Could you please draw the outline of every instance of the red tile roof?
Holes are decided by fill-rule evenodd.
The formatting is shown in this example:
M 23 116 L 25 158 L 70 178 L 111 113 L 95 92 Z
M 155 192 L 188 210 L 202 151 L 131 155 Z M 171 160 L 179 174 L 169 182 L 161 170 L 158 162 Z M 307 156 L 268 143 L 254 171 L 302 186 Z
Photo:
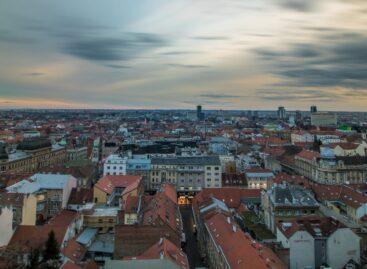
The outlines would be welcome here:
M 62 243 L 69 225 L 71 224 L 78 215 L 76 212 L 72 211 L 63 210 L 62 212 L 48 223 L 42 226 L 37 226 L 19 225 L 13 235 L 8 245 L 9 246 L 19 247 L 25 251 L 29 251 L 33 249 L 42 247 L 46 241 L 50 232 L 54 231 L 57 242 L 61 245 Z
M 367 197 L 362 193 L 351 186 L 347 185 L 326 185 L 314 183 L 312 185 L 312 189 L 315 194 L 315 197 L 320 201 L 340 201 L 349 206 L 353 208 L 358 208 L 363 205 L 367 203 Z
M 254 268 L 259 269 L 285 269 L 287 268 L 271 249 L 260 244 L 242 231 L 232 219 L 228 223 L 228 217 L 222 214 L 217 214 L 205 221 L 205 223 L 211 235 L 212 240 L 214 240 L 216 244 L 220 248 L 229 264 L 232 269 Z
M 125 259 L 131 259 L 133 258 L 138 260 L 141 259 L 161 259 L 163 254 L 163 258 L 167 258 L 178 265 L 181 268 L 185 269 L 189 269 L 189 265 L 187 257 L 185 253 L 174 244 L 167 239 L 165 238 L 161 238 L 160 241 L 155 244 L 145 251 L 142 255 L 135 257 L 128 257 Z
M 109 194 L 111 194 L 115 188 L 119 187 L 120 188 L 126 188 L 130 185 L 135 184 L 139 181 L 140 181 L 142 177 L 141 176 L 123 175 L 107 175 L 103 177 L 95 184 L 97 188 Z
M 307 150 L 303 150 L 297 154 L 296 153 L 296 157 L 297 157 L 309 160 L 315 160 L 313 159 L 318 158 L 320 157 L 320 153 L 318 152 Z
M 290 220 L 287 224 L 283 223 L 278 223 L 277 226 L 280 231 L 288 238 L 298 231 L 307 231 L 310 235 L 315 237 L 319 236 L 323 236 L 327 237 L 335 231 L 340 228 L 344 228 L 345 226 L 334 218 L 322 217 L 302 217 L 296 219 Z M 321 234 L 322 235 L 316 234 L 315 228 L 318 228 Z
M 61 251 L 64 256 L 77 263 L 81 261 L 84 257 L 87 251 L 87 249 L 82 245 L 77 242 L 76 243 L 76 238 L 72 238 L 67 244 L 68 245 L 61 250 L 63 251 Z
M 261 194 L 261 189 L 249 189 L 229 187 L 230 188 L 208 188 L 204 189 L 194 197 L 193 201 L 193 205 L 196 210 L 201 207 L 201 205 L 205 203 L 213 197 L 224 202 L 229 208 L 233 208 L 237 209 L 241 204 L 241 198 L 259 198 L 260 200 Z
M 175 185 L 171 184 L 164 184 L 161 191 L 169 198 L 175 203 L 177 204 L 177 194 Z

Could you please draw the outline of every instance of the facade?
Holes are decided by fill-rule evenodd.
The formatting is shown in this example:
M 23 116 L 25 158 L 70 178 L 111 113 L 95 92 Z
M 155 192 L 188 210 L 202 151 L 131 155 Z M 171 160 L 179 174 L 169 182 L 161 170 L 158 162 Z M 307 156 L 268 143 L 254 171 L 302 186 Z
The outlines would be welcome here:
M 37 222 L 42 222 L 58 214 L 61 210 L 66 208 L 72 188 L 76 188 L 77 182 L 76 178 L 69 175 L 53 174 L 35 174 L 27 180 L 26 179 L 19 182 L 6 188 L 7 191 L 11 193 L 32 194 L 36 196 L 37 202 L 37 208 L 36 212 L 37 216 Z
M 124 157 L 116 154 L 112 154 L 107 157 L 104 163 L 103 170 L 103 174 L 104 176 L 109 175 L 126 175 L 126 167 L 127 157 Z
M 276 231 L 276 227 L 279 222 L 286 222 L 290 220 L 304 216 L 316 216 L 320 215 L 318 202 L 310 195 L 307 191 L 300 187 L 291 185 L 279 184 L 281 185 L 275 185 L 270 189 L 262 193 L 262 199 L 261 203 L 264 213 L 264 218 L 265 224 L 274 234 Z
M 365 141 L 361 141 L 363 142 L 359 144 L 357 143 L 341 143 L 334 146 L 333 149 L 335 156 L 367 156 L 367 144 Z
M 88 151 L 87 147 L 83 147 L 79 148 L 74 148 L 68 149 L 66 150 L 67 158 L 68 161 L 83 160 L 88 158 L 88 156 L 87 151 Z
M 357 264 L 360 264 L 360 239 L 351 229 L 347 228 L 333 218 L 328 218 L 322 217 L 320 218 L 302 218 L 289 222 L 285 222 L 277 224 L 277 240 L 285 249 L 289 249 L 290 265 L 290 269 L 309 268 L 320 268 L 320 266 L 328 266 L 334 269 L 340 269 L 344 268 L 352 261 Z
M 106 175 L 99 180 L 94 186 L 93 191 L 94 203 L 112 206 L 118 206 L 122 204 L 123 199 L 124 195 L 134 190 L 138 196 L 143 191 L 142 178 L 141 176 L 121 175 Z
M 274 178 L 275 177 L 272 171 L 266 169 L 258 168 L 252 168 L 254 169 L 249 169 L 245 171 L 246 181 L 247 179 L 247 184 L 249 188 L 258 189 L 266 189 L 271 185 Z
M 0 193 L 0 208 L 11 207 L 13 212 L 12 217 L 12 225 L 14 230 L 18 225 L 36 225 L 36 217 L 37 199 L 34 194 L 12 193 Z
M 151 189 L 159 189 L 162 184 L 167 183 L 171 183 L 175 185 L 177 190 L 182 192 L 199 191 L 203 188 L 208 188 L 212 187 L 221 188 L 221 178 L 222 172 L 220 160 L 218 156 L 196 156 L 194 157 L 157 158 L 152 158 L 151 162 L 150 185 Z
M 0 233 L 0 247 L 2 247 L 7 246 L 12 236 L 14 231 L 13 222 L 14 217 L 13 216 L 13 210 L 11 206 L 9 207 L 7 206 L 3 207 L 3 205 L 0 209 L 0 228 L 1 226 Z
M 37 140 L 25 140 L 19 144 L 16 151 L 5 156 L 0 157 L 0 173 L 12 172 L 21 173 L 25 172 L 29 173 L 38 171 L 40 168 L 45 167 L 52 165 L 56 165 L 64 163 L 67 159 L 66 150 L 65 148 L 57 145 L 53 145 L 47 140 L 39 139 Z
M 311 114 L 311 125 L 316 126 L 336 126 L 337 124 L 337 115 L 334 113 L 320 112 L 316 112 Z
M 143 181 L 144 187 L 147 190 L 149 190 L 150 176 L 151 164 L 151 160 L 149 159 L 142 158 L 139 158 L 135 159 L 128 159 L 126 163 L 126 174 L 129 175 L 136 175 L 141 176 Z
M 316 182 L 324 184 L 336 184 L 359 183 L 363 183 L 367 177 L 367 156 L 336 156 L 332 150 L 328 148 L 324 148 L 320 153 L 304 150 L 295 156 L 295 170 L 300 174 Z
M 83 215 L 84 221 L 83 225 L 88 228 L 97 228 L 100 233 L 105 233 L 109 232 L 113 234 L 115 225 L 117 224 L 119 207 L 97 207 L 90 210 L 83 211 Z

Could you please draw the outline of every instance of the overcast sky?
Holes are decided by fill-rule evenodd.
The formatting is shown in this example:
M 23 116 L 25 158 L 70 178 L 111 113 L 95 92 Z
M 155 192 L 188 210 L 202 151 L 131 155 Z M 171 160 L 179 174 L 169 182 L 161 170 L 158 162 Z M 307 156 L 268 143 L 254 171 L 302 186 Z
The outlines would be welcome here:
M 321 110 L 350 110 L 367 111 L 367 0 L 112 0 L 65 0 L 61 1 L 39 0 L 0 0 L 0 108 L 20 107 L 77 108 L 192 108 L 201 103 L 206 108 L 231 109 L 274 109 L 281 105 L 289 109 L 309 109 L 310 105 L 316 104 Z

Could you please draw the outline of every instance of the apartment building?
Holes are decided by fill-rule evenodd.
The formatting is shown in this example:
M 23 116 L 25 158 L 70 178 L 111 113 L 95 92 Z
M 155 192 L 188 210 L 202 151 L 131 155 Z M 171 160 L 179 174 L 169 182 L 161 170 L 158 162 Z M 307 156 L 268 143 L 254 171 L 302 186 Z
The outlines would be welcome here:
M 162 184 L 169 183 L 176 185 L 177 191 L 186 192 L 199 191 L 204 188 L 213 188 L 211 187 L 220 188 L 221 186 L 221 178 L 222 174 L 221 163 L 218 156 L 195 156 L 191 157 L 182 157 L 152 158 L 151 162 L 150 185 L 151 189 L 159 189 Z
M 21 181 L 6 188 L 7 192 L 12 193 L 32 194 L 36 196 L 37 200 L 37 222 L 43 223 L 42 222 L 58 214 L 61 210 L 66 208 L 72 189 L 77 186 L 77 179 L 70 175 L 52 174 L 35 174 L 27 179 Z
M 298 186 L 283 184 L 271 186 L 273 187 L 268 190 L 263 192 L 261 204 L 264 212 L 264 218 L 265 224 L 274 234 L 276 231 L 277 222 L 284 222 L 304 216 L 318 216 L 322 214 L 319 211 L 319 204 L 311 195 L 311 194 L 304 189 Z
M 353 265 L 360 264 L 360 239 L 351 229 L 346 227 L 335 219 L 323 217 L 308 217 L 286 222 L 278 223 L 276 233 L 277 241 L 281 243 L 282 247 L 289 250 L 290 269 L 311 268 L 311 269 L 318 268 L 322 266 L 328 266 L 333 269 L 354 268 Z
M 3 146 L 0 152 L 0 173 L 11 172 L 21 173 L 24 172 L 29 172 L 29 173 L 38 171 L 38 169 L 52 165 L 63 164 L 67 159 L 66 148 L 58 145 L 52 145 L 49 140 L 43 139 L 32 139 L 30 140 L 23 140 L 17 147 L 15 151 L 7 152 Z
M 103 169 L 103 174 L 104 176 L 109 175 L 126 175 L 126 169 L 127 157 L 120 155 L 116 154 L 112 154 L 108 156 L 104 162 Z
M 367 177 L 367 156 L 336 156 L 331 148 L 322 148 L 321 153 L 305 150 L 295 155 L 295 163 L 294 163 L 296 172 L 316 182 L 323 184 L 336 184 L 359 183 L 363 183 Z

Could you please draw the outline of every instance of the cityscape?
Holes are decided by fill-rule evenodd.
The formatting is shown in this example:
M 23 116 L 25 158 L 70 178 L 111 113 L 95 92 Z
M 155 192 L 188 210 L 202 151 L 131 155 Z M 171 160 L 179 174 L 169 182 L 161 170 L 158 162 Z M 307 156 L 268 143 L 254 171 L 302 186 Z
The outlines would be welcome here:
M 367 1 L 363 0 L 195 0 L 108 0 L 104 1 L 82 0 L 47 1 L 43 0 L 0 0 L 0 269 L 367 269 Z

